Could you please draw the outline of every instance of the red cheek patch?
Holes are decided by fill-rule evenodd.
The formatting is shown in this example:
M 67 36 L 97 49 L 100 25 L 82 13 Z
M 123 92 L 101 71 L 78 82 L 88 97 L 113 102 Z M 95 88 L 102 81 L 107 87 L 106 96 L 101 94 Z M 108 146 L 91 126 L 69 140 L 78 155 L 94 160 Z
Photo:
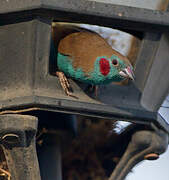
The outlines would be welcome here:
M 110 71 L 110 65 L 108 60 L 104 58 L 100 59 L 99 63 L 100 67 L 100 71 L 102 74 L 102 75 L 106 76 Z

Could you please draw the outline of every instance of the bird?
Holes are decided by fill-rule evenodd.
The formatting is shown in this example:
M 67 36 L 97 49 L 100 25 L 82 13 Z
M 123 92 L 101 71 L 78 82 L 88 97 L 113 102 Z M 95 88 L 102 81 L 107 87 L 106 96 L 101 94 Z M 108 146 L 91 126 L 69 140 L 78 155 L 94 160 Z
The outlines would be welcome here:
M 61 85 L 65 92 L 68 96 L 72 96 L 71 87 L 67 77 L 69 77 L 80 82 L 92 85 L 93 86 L 108 84 L 112 82 L 120 82 L 125 79 L 129 79 L 134 80 L 133 68 L 130 62 L 126 56 L 124 56 L 110 46 L 105 39 L 95 32 L 84 28 L 78 28 L 77 30 L 75 27 L 73 31 L 64 35 L 57 43 L 57 55 L 57 68 L 56 74 L 58 77 Z M 57 40 L 53 39 L 54 43 Z

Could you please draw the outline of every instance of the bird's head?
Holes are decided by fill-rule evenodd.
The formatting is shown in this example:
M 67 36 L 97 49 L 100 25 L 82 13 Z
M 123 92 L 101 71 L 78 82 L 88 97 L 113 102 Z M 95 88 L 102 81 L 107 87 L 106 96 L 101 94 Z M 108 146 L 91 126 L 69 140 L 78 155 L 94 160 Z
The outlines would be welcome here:
M 115 82 L 119 82 L 125 79 L 129 79 L 134 80 L 134 77 L 133 68 L 129 61 L 128 62 L 127 58 L 121 59 L 117 56 L 115 55 L 113 55 L 109 58 L 105 56 L 99 57 L 98 57 L 95 63 L 95 72 L 98 72 L 100 80 L 104 81 L 103 83 Z

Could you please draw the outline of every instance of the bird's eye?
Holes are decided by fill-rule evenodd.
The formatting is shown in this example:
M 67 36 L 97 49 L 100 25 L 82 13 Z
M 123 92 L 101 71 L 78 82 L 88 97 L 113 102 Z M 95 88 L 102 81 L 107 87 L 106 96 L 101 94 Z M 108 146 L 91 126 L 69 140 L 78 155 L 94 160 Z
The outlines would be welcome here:
M 114 60 L 113 58 L 112 63 L 114 66 L 118 66 L 118 62 L 115 58 Z

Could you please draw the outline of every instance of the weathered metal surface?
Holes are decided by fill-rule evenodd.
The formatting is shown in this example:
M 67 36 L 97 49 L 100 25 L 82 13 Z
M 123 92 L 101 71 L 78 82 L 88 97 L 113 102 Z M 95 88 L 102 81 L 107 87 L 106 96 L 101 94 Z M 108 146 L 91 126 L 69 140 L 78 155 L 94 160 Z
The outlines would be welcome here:
M 156 53 L 157 50 L 160 42 L 161 36 L 161 34 L 159 33 L 153 33 L 147 32 L 149 33 L 145 33 L 142 42 L 138 56 L 138 59 L 135 66 L 135 75 L 137 79 L 136 80 L 136 85 L 138 89 L 142 92 L 146 83 L 147 79 L 148 76 L 151 69 L 152 64 L 154 60 Z
M 146 34 L 142 42 L 142 45 L 135 69 L 136 75 L 136 84 L 131 83 L 127 86 L 122 86 L 112 85 L 100 87 L 99 94 L 99 101 L 92 98 L 85 94 L 78 84 L 71 80 L 70 81 L 73 88 L 74 92 L 78 98 L 77 100 L 65 95 L 58 81 L 57 77 L 50 72 L 50 66 L 56 61 L 55 56 L 51 56 L 49 55 L 56 53 L 51 50 L 50 52 L 51 26 L 51 20 L 37 19 L 30 21 L 7 25 L 1 27 L 0 36 L 0 41 L 4 43 L 0 43 L 0 64 L 1 62 L 0 71 L 0 105 L 1 111 L 12 108 L 17 109 L 31 107 L 38 107 L 44 110 L 82 114 L 92 116 L 115 118 L 137 122 L 143 122 L 145 123 L 156 122 L 157 116 L 157 112 L 152 112 L 142 106 L 140 102 L 142 93 L 146 84 L 146 80 L 150 72 L 154 57 L 160 40 L 160 35 L 152 33 Z M 149 59 L 144 60 L 144 55 Z M 166 130 L 169 127 L 165 127 Z
M 4 152 L 6 160 L 12 180 L 40 180 L 40 176 L 39 169 L 36 152 L 35 138 L 37 127 L 37 118 L 32 116 L 20 115 L 1 115 L 0 118 L 0 142 Z
M 142 95 L 142 99 L 141 102 L 144 106 L 145 107 L 151 111 L 157 111 L 167 95 L 168 95 L 169 91 L 169 78 L 168 80 L 169 72 L 169 58 L 168 60 L 169 54 L 169 37 L 168 39 L 169 34 L 167 33 L 168 34 L 163 34 L 163 35 L 160 42 L 159 47 L 154 57 L 154 59 L 150 73 L 148 77 L 147 76 L 147 81 Z
M 77 113 L 92 116 L 115 118 L 137 122 L 146 123 L 157 122 L 157 111 L 168 90 L 168 86 L 163 82 L 156 92 L 156 101 L 149 101 L 151 92 L 148 90 L 151 84 L 157 84 L 160 78 L 160 74 L 152 75 L 153 69 L 158 69 L 159 64 L 154 62 L 155 57 L 166 58 L 162 48 L 157 49 L 161 40 L 161 35 L 164 31 L 168 31 L 169 23 L 169 16 L 168 12 L 156 11 L 142 9 L 108 4 L 103 3 L 71 0 L 67 4 L 67 0 L 61 1 L 50 0 L 46 1 L 34 0 L 36 1 L 2 1 L 0 9 L 0 21 L 1 25 L 0 38 L 1 43 L 0 48 L 0 107 L 1 111 L 12 108 L 17 109 L 32 107 L 37 107 L 43 110 L 55 111 L 73 113 Z M 121 87 L 114 85 L 100 87 L 99 99 L 97 100 L 86 95 L 80 85 L 71 80 L 71 85 L 78 100 L 65 95 L 60 85 L 56 76 L 54 76 L 50 70 L 51 67 L 56 68 L 52 63 L 57 60 L 51 47 L 51 23 L 53 20 L 66 21 L 96 24 L 113 27 L 118 27 L 126 31 L 130 30 L 134 31 L 139 29 L 142 39 L 142 43 L 135 67 L 136 81 L 126 86 Z M 166 67 L 166 63 L 160 63 L 160 70 Z M 165 74 L 168 74 L 168 68 L 165 69 Z M 152 76 L 147 80 L 149 74 Z M 163 128 L 168 129 L 168 127 Z
M 169 14 L 166 12 L 149 10 L 140 8 L 122 6 L 118 5 L 112 5 L 112 4 L 87 1 L 83 0 L 75 1 L 77 0 L 65 0 L 61 1 L 57 0 L 33 0 L 35 1 L 28 0 L 24 0 L 20 1 L 17 0 L 13 1 L 1 1 L 0 13 L 1 17 L 9 19 L 9 17 L 18 16 L 17 12 L 22 12 L 23 16 L 19 18 L 28 17 L 33 16 L 47 16 L 53 19 L 63 21 L 63 20 L 70 21 L 77 21 L 85 23 L 97 24 L 119 28 L 128 29 L 133 29 L 141 31 L 159 31 L 157 30 L 168 31 L 169 29 Z

